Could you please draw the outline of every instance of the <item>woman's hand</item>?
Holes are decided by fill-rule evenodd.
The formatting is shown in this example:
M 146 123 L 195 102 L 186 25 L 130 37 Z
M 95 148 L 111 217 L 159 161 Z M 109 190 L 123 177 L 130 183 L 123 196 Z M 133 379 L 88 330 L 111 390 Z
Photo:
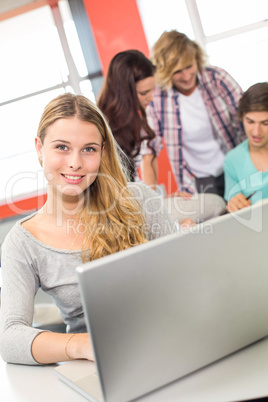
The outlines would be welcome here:
M 196 225 L 196 223 L 189 218 L 186 218 L 181 221 L 180 222 L 180 226 L 182 231 L 186 230 L 186 231 L 191 227 Z
M 76 359 L 85 359 L 93 361 L 94 359 L 92 347 L 88 333 L 84 333 L 80 334 L 76 334 L 70 335 L 67 341 L 65 347 L 65 351 L 68 358 L 69 356 L 69 360 Z
M 184 199 L 188 199 L 192 198 L 192 195 L 194 194 L 189 193 L 184 191 L 182 192 L 178 190 L 177 191 L 168 196 L 169 197 L 182 197 Z
M 38 363 L 43 364 L 48 364 L 78 359 L 85 359 L 93 361 L 94 360 L 93 351 L 90 339 L 88 333 L 66 334 L 47 332 L 42 332 L 37 335 L 32 344 L 32 354 L 34 358 Z
M 234 212 L 247 207 L 251 205 L 251 201 L 245 197 L 242 193 L 240 193 L 235 196 L 227 203 L 226 210 L 229 212 Z

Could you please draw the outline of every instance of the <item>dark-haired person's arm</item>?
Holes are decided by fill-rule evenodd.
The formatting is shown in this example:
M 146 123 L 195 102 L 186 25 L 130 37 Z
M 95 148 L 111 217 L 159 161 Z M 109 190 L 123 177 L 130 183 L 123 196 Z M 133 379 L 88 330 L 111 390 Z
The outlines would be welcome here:
M 141 168 L 141 177 L 144 182 L 154 190 L 155 190 L 157 183 L 157 157 L 154 158 L 153 154 L 147 154 L 142 157 Z
M 148 141 L 143 141 L 140 152 L 142 156 L 142 160 L 141 169 L 142 180 L 154 190 L 157 183 L 158 175 L 157 162 L 157 158 L 159 154 L 163 148 L 162 134 L 160 130 L 160 127 L 157 115 L 154 108 L 154 104 L 150 104 L 146 110 L 147 119 L 149 126 L 154 130 L 155 136 L 148 145 Z M 155 156 L 153 155 L 155 151 Z

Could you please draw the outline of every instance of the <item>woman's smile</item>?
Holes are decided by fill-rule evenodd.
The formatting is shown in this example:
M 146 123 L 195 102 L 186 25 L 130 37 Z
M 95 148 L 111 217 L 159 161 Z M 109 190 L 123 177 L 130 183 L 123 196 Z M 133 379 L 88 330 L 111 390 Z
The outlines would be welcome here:
M 79 176 L 81 175 L 77 176 L 79 175 L 62 174 L 63 177 L 67 183 L 76 184 L 82 183 L 81 182 L 85 176 L 86 175 Z

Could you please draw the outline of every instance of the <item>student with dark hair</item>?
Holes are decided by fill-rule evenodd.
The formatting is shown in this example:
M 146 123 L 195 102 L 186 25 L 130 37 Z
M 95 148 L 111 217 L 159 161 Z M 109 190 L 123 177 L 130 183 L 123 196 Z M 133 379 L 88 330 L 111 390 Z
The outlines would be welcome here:
M 151 142 L 155 137 L 154 131 L 148 125 L 145 112 L 146 108 L 152 100 L 152 95 L 155 85 L 155 68 L 151 62 L 144 54 L 137 50 L 128 50 L 119 53 L 114 56 L 110 63 L 103 87 L 97 102 L 98 106 L 107 118 L 113 134 L 120 147 L 128 158 L 129 170 L 133 181 L 138 179 L 137 170 L 141 163 L 146 167 L 142 169 L 143 181 L 149 185 L 156 186 L 156 154 Z M 143 154 L 147 147 L 144 145 L 148 145 L 147 154 Z
M 268 197 L 268 82 L 263 82 L 252 85 L 242 96 L 239 102 L 238 115 L 243 123 L 247 138 L 244 142 L 228 153 L 224 162 L 225 184 L 225 198 L 228 202 L 227 207 L 227 211 L 232 212 L 244 208 L 260 200 Z

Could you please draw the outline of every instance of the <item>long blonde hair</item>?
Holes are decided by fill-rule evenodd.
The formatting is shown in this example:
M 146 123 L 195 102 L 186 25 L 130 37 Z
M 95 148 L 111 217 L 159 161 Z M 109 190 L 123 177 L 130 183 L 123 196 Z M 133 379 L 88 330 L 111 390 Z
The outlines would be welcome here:
M 83 96 L 66 93 L 55 98 L 47 105 L 44 111 L 39 124 L 37 135 L 43 144 L 47 128 L 57 120 L 63 118 L 76 117 L 82 121 L 88 122 L 93 124 L 98 128 L 105 146 L 103 151 L 98 175 L 94 182 L 85 190 L 84 205 L 78 217 L 78 224 L 83 226 L 85 235 L 85 239 L 82 248 L 82 255 L 83 261 L 93 260 L 142 243 L 147 240 L 144 217 L 142 213 L 140 204 L 135 200 L 127 187 L 127 168 L 123 166 L 119 155 L 118 148 L 108 124 L 101 112 L 93 103 Z
M 153 46 L 151 54 L 151 59 L 156 68 L 156 73 L 157 83 L 164 88 L 170 88 L 172 85 L 172 76 L 177 65 L 181 61 L 186 65 L 195 59 L 197 63 L 199 72 L 205 67 L 207 57 L 205 52 L 197 42 L 193 41 L 184 34 L 175 30 L 171 31 L 165 31 Z

